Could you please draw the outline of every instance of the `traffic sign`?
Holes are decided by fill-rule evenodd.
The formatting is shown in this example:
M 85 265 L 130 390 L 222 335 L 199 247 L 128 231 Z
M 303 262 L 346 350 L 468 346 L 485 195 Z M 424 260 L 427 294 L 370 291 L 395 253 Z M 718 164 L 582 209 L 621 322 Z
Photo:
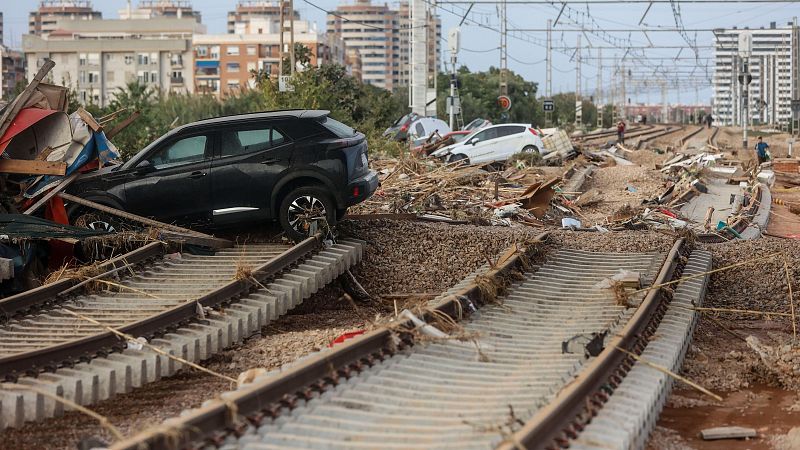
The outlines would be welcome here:
M 748 73 L 738 74 L 738 80 L 740 84 L 744 84 L 748 85 L 751 84 L 752 80 L 752 74 Z
M 497 105 L 504 111 L 509 111 L 511 107 L 511 100 L 508 96 L 502 95 L 497 97 Z
M 553 112 L 555 108 L 554 101 L 552 100 L 547 99 L 543 101 L 543 111 L 546 112 Z

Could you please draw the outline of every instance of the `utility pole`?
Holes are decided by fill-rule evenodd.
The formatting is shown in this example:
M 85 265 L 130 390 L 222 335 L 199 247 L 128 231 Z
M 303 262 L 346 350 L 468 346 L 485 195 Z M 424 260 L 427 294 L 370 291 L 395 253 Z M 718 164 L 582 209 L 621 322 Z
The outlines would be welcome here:
M 603 71 L 602 52 L 602 48 L 598 48 L 598 68 L 597 77 L 596 100 L 595 102 L 597 110 L 597 128 L 603 128 L 603 122 L 604 106 L 602 98 L 603 93 L 602 89 L 603 81 Z
M 576 77 L 575 100 L 575 124 L 576 130 L 582 126 L 582 110 L 581 87 L 582 82 L 581 73 L 581 34 L 577 34 L 576 59 Z
M 290 71 L 290 75 L 293 76 L 295 72 L 296 66 L 295 56 L 294 29 L 294 19 L 293 0 L 288 0 L 289 13 L 290 43 L 289 54 L 290 52 L 290 62 L 291 66 Z
M 547 40 L 546 63 L 546 73 L 545 96 L 546 100 L 552 100 L 552 19 L 548 19 L 547 24 Z M 545 127 L 548 128 L 552 125 L 552 111 L 545 111 Z
M 279 0 L 280 4 L 280 16 L 279 49 L 279 77 L 282 77 L 284 74 L 284 66 L 285 48 L 284 41 L 285 5 L 285 0 Z
M 626 84 L 627 70 L 623 61 L 622 66 L 622 84 L 621 88 L 622 100 L 622 107 L 621 116 L 623 120 L 627 120 L 627 111 L 626 109 L 627 103 Z
M 500 24 L 501 28 L 500 37 L 500 95 L 507 95 L 508 91 L 507 76 L 508 78 L 507 69 L 507 5 L 506 0 L 503 0 L 500 5 Z
M 738 37 L 738 52 L 742 62 L 742 72 L 739 76 L 738 79 L 743 88 L 742 103 L 742 109 L 743 117 L 742 121 L 743 133 L 743 149 L 748 150 L 748 128 L 750 120 L 749 95 L 749 85 L 752 79 L 749 69 L 749 59 L 752 54 L 752 34 L 749 32 L 741 32 Z

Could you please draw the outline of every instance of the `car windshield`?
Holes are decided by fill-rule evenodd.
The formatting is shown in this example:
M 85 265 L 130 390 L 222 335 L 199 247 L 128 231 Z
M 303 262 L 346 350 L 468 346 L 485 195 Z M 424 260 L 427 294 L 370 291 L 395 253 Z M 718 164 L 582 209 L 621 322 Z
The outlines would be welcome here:
M 471 135 L 472 134 L 454 134 L 451 136 L 454 142 L 454 143 L 458 143 L 464 141 L 467 137 Z
M 325 128 L 332 132 L 337 136 L 341 138 L 351 137 L 356 134 L 356 130 L 342 123 L 331 118 L 326 116 L 320 122 Z

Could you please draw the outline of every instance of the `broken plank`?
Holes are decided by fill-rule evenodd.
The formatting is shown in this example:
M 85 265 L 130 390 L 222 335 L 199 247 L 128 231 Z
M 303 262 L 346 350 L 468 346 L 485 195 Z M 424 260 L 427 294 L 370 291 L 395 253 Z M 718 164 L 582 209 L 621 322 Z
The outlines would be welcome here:
M 187 237 L 192 237 L 201 238 L 204 244 L 198 244 L 215 248 L 228 248 L 234 246 L 233 242 L 178 226 L 161 222 L 156 220 L 130 213 L 65 193 L 59 195 L 64 200 L 85 206 L 119 217 L 137 222 L 157 228 L 178 233 Z
M 64 162 L 41 161 L 31 160 L 7 159 L 0 159 L 0 173 L 24 174 L 37 175 L 57 175 L 62 176 L 66 174 L 67 164 Z
M 23 212 L 24 215 L 31 215 L 47 202 L 54 196 L 62 191 L 67 187 L 78 177 L 79 173 L 77 171 L 68 177 L 63 179 L 59 184 L 45 194 L 35 203 Z
M 730 439 L 739 439 L 756 437 L 757 433 L 755 429 L 735 426 L 728 426 L 726 427 L 716 427 L 702 430 L 700 434 L 701 434 L 702 439 L 707 440 Z
M 82 107 L 77 109 L 77 113 L 80 117 L 94 132 L 98 132 L 102 131 L 102 126 L 94 119 L 95 118 Z
M 21 94 L 17 96 L 7 108 L 0 119 L 0 136 L 3 136 L 16 116 L 36 90 L 39 84 L 56 64 L 48 58 L 32 80 Z
M 135 112 L 114 127 L 110 131 L 106 132 L 106 137 L 109 141 L 120 132 L 126 128 L 141 115 L 139 111 L 135 111 Z

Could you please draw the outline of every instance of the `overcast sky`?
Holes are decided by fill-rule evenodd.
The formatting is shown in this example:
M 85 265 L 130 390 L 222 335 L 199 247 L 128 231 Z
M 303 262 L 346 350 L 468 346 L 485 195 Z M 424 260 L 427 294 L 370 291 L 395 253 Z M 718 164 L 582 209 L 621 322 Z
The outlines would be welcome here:
M 713 44 L 713 34 L 709 31 L 691 31 L 734 26 L 755 28 L 766 27 L 774 20 L 781 27 L 800 14 L 800 4 L 784 3 L 757 4 L 747 3 L 689 4 L 680 4 L 680 15 L 687 30 L 685 37 L 676 32 L 651 32 L 646 36 L 639 32 L 610 32 L 605 35 L 590 32 L 581 35 L 584 63 L 581 73 L 583 95 L 594 95 L 597 84 L 597 46 L 603 46 L 604 70 L 604 95 L 608 96 L 614 57 L 622 58 L 628 45 L 649 45 L 648 38 L 655 45 L 683 46 L 687 41 L 696 42 L 697 54 L 691 49 L 663 49 L 631 50 L 625 59 L 634 76 L 645 81 L 661 64 L 662 70 L 679 72 L 685 82 L 675 81 L 669 87 L 669 101 L 683 103 L 708 102 L 711 92 L 707 82 L 702 81 L 707 71 L 701 67 L 691 72 L 698 65 L 693 58 L 698 56 L 707 64 L 712 49 L 702 47 Z M 619 29 L 637 28 L 647 4 L 614 5 L 590 3 L 571 3 L 553 32 L 553 48 L 576 45 L 577 33 L 558 30 L 565 28 L 575 28 L 581 22 L 586 28 Z M 462 28 L 462 50 L 459 55 L 459 63 L 466 65 L 472 70 L 484 70 L 491 66 L 500 66 L 498 9 L 493 4 L 475 4 Z M 546 32 L 540 31 L 513 32 L 508 40 L 509 68 L 529 79 L 540 83 L 540 95 L 545 91 Z M 27 29 L 27 13 L 38 6 L 38 0 L 0 0 L 0 8 L 5 18 L 5 43 L 14 47 L 20 47 L 21 36 Z M 509 29 L 546 29 L 548 19 L 556 19 L 561 5 L 510 5 L 508 9 Z M 573 91 L 576 84 L 574 50 L 553 50 L 553 93 Z M 193 6 L 202 12 L 203 21 L 210 33 L 225 33 L 227 12 L 235 7 L 237 0 L 193 0 Z M 643 21 L 643 26 L 675 28 L 676 20 L 670 4 L 654 4 Z M 457 26 L 467 8 L 465 4 L 439 4 L 445 39 L 448 29 Z M 661 102 L 660 88 L 649 81 L 647 88 L 634 89 L 629 83 L 626 91 L 634 102 Z M 295 6 L 303 18 L 317 23 L 320 29 L 324 29 L 325 13 L 302 0 L 295 0 Z M 117 18 L 119 9 L 127 5 L 126 0 L 93 0 L 94 7 L 102 12 L 104 18 Z M 325 10 L 335 9 L 340 0 L 309 0 Z M 701 80 L 691 85 L 685 81 L 690 75 Z M 443 41 L 444 59 L 448 62 L 447 43 Z

